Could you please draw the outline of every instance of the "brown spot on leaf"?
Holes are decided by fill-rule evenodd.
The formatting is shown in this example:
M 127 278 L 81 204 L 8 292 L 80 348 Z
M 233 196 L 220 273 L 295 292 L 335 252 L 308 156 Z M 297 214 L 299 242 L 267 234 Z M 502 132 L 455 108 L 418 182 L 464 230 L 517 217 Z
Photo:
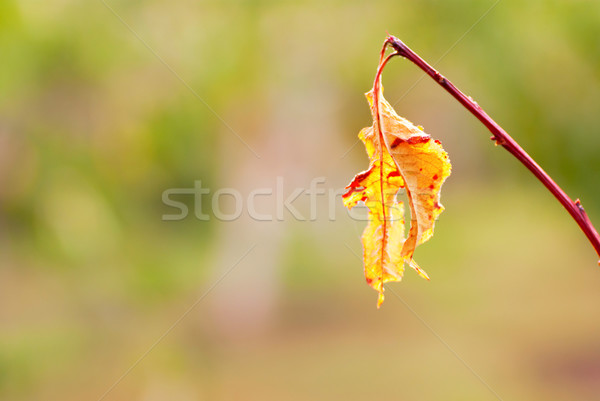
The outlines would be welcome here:
M 411 136 L 407 141 L 408 143 L 412 145 L 416 144 L 420 144 L 428 142 L 431 138 L 428 136 Z
M 393 149 L 398 146 L 400 145 L 400 143 L 404 142 L 401 138 L 397 137 L 396 136 L 391 145 L 392 150 Z

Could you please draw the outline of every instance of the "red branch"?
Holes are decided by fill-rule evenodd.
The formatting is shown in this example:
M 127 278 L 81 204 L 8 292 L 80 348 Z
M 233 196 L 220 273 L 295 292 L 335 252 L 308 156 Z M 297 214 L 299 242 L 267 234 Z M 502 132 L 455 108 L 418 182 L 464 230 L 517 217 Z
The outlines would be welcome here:
M 503 147 L 516 158 L 537 177 L 540 182 L 549 190 L 570 214 L 585 234 L 600 257 L 600 237 L 586 213 L 579 199 L 573 201 L 554 181 L 523 149 L 507 132 L 503 129 L 472 99 L 463 93 L 395 36 L 389 36 L 385 42 L 384 47 L 388 44 L 394 48 L 396 54 L 406 58 L 415 64 L 432 78 L 447 91 L 478 119 L 494 135 L 490 138 Z

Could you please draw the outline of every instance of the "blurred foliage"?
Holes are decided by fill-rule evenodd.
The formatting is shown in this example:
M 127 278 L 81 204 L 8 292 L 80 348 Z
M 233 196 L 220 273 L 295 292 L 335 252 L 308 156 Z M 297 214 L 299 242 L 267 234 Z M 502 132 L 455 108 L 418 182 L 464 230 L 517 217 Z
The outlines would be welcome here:
M 97 399 L 231 266 L 236 268 L 104 399 L 109 400 L 325 399 L 492 400 L 490 392 L 436 339 L 438 334 L 503 397 L 518 400 L 589 400 L 600 392 L 597 304 L 600 281 L 590 245 L 554 199 L 507 153 L 490 145 L 485 128 L 407 61 L 393 60 L 385 73 L 386 96 L 399 112 L 442 141 L 455 166 L 441 199 L 446 207 L 432 240 L 415 257 L 433 278 L 430 284 L 408 274 L 405 282 L 390 287 L 437 333 L 433 334 L 391 292 L 389 305 L 375 312 L 375 295 L 362 280 L 359 237 L 364 223 L 350 220 L 338 199 L 334 202 L 335 219 L 328 219 L 329 199 L 319 199 L 319 218 L 298 223 L 287 213 L 283 222 L 161 220 L 171 210 L 160 199 L 167 188 L 191 188 L 198 179 L 206 188 L 237 187 L 244 195 L 281 175 L 286 179 L 286 197 L 295 185 L 306 187 L 313 176 L 326 176 L 326 188 L 342 188 L 367 161 L 361 146 L 354 146 L 357 132 L 371 120 L 363 93 L 371 87 L 379 50 L 387 31 L 403 40 L 487 110 L 574 198 L 580 197 L 592 220 L 600 223 L 600 134 L 600 3 L 593 0 L 502 0 L 482 18 L 494 1 L 275 1 L 107 0 L 103 2 L 1 0 L 0 11 L 0 400 Z M 257 250 L 235 265 L 253 240 Z M 212 215 L 209 195 L 203 201 L 204 212 Z M 255 159 L 242 140 L 262 156 Z M 181 197 L 191 211 L 195 200 Z M 308 216 L 307 205 L 299 201 L 301 211 Z

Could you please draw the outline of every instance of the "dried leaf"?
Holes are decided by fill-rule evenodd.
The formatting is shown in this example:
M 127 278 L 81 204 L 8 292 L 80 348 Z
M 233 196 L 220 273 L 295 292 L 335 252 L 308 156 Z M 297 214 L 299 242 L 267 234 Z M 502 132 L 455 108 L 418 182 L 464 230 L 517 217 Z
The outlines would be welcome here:
M 441 186 L 450 174 L 451 166 L 448 156 L 438 140 L 434 140 L 423 131 L 422 127 L 416 127 L 409 121 L 397 115 L 391 105 L 384 98 L 381 90 L 379 98 L 379 107 L 381 119 L 381 130 L 388 150 L 405 181 L 405 185 L 411 211 L 411 223 L 409 235 L 402 248 L 402 256 L 411 260 L 417 245 L 421 244 L 430 239 L 433 234 L 435 220 L 444 209 L 439 202 Z
M 397 115 L 391 106 L 383 97 L 381 85 L 377 86 L 366 95 L 370 105 L 374 121 L 372 127 L 364 128 L 358 135 L 364 144 L 370 161 L 369 169 L 356 175 L 343 196 L 344 205 L 350 209 L 362 200 L 369 209 L 369 222 L 363 233 L 362 239 L 365 276 L 368 284 L 379 292 L 378 308 L 384 300 L 384 283 L 403 279 L 404 263 L 407 263 L 423 277 L 429 279 L 425 272 L 412 260 L 416 246 L 428 240 L 433 234 L 434 222 L 444 208 L 439 202 L 439 195 L 442 184 L 450 174 L 451 166 L 447 155 L 439 141 L 431 139 L 421 127 L 417 127 L 407 120 Z M 403 203 L 396 200 L 397 192 L 405 187 L 411 211 L 411 224 L 407 240 L 405 240 L 404 213 Z M 377 89 L 378 96 L 373 96 Z

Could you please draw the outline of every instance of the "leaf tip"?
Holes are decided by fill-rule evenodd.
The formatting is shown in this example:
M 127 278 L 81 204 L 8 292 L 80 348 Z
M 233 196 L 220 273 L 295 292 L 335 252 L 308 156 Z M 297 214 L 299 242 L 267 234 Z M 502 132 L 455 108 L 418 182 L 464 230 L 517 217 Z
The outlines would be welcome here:
M 377 309 L 379 309 L 384 301 L 385 296 L 384 295 L 384 291 L 383 287 L 382 287 L 379 293 L 377 304 Z
M 430 281 L 430 278 L 426 272 L 412 259 L 410 259 L 409 264 L 420 276 L 428 281 Z

